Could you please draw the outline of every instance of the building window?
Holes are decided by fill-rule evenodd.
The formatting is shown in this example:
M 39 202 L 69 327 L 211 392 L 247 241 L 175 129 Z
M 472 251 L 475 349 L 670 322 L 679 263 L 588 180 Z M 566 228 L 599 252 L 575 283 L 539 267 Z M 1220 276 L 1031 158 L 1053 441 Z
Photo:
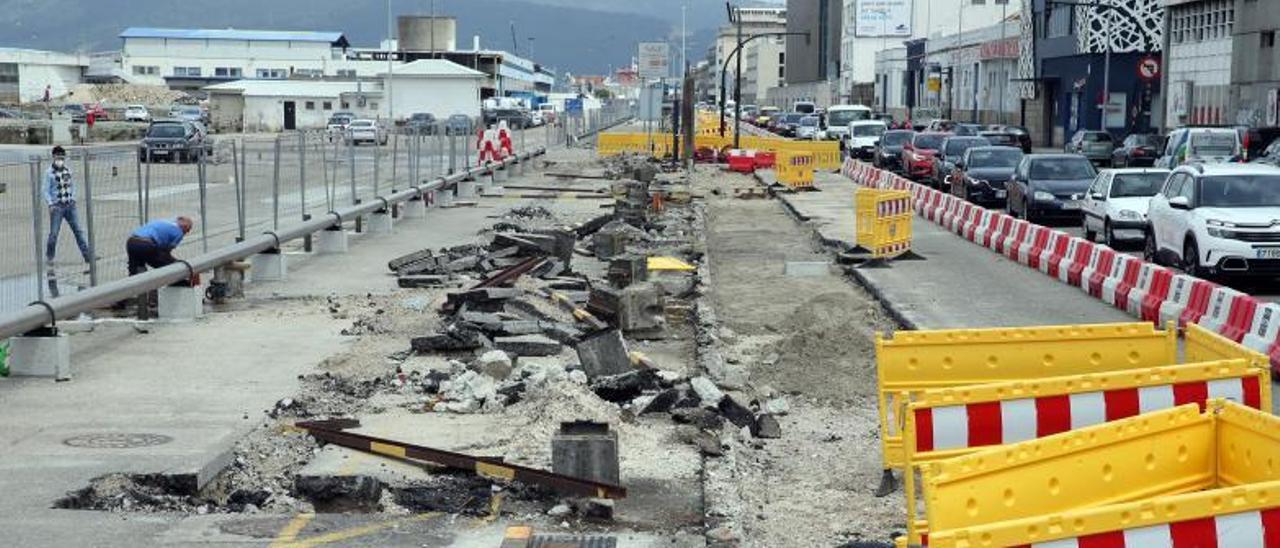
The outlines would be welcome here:
M 133 68 L 133 75 L 159 75 L 159 66 L 150 66 L 135 65 Z
M 197 77 L 201 76 L 201 67 L 173 67 L 173 75 L 177 77 Z
M 1268 31 L 1260 33 L 1261 39 L 1261 48 L 1273 48 L 1275 45 L 1276 31 Z
M 305 104 L 305 110 L 315 110 L 316 106 L 315 102 L 313 101 L 306 101 Z
M 370 102 L 369 104 L 369 108 L 373 110 L 377 110 L 379 108 L 379 104 L 376 102 Z
M 256 77 L 263 79 L 283 79 L 287 77 L 287 72 L 283 69 L 256 69 Z
M 312 78 L 319 78 L 323 76 L 323 71 L 318 69 L 297 69 L 293 72 L 295 76 Z
M 238 67 L 215 67 L 215 77 L 228 78 L 242 78 L 242 69 Z
M 353 69 L 340 69 L 336 71 L 336 76 L 342 78 L 356 78 L 356 71 Z
M 340 102 L 341 109 L 345 110 L 349 110 L 351 108 L 349 102 L 345 101 Z
M 322 105 L 323 106 L 323 110 L 328 111 L 334 110 L 333 109 L 333 103 L 330 101 L 324 101 Z
M 779 66 L 778 69 L 778 77 L 780 80 L 785 79 L 785 66 Z

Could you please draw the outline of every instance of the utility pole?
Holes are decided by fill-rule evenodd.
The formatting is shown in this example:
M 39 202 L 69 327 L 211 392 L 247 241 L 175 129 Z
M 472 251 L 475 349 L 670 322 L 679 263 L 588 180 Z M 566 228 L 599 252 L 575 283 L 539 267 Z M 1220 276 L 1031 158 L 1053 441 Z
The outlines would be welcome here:
M 735 60 L 736 64 L 735 75 L 734 97 L 735 105 L 735 115 L 734 122 L 735 126 L 734 149 L 740 148 L 741 87 L 742 67 L 742 52 L 739 51 Z M 737 44 L 743 44 L 742 29 L 742 21 L 740 8 L 734 6 L 734 18 L 736 23 L 737 35 Z
M 999 91 L 999 119 L 1001 124 L 1007 124 L 1005 98 L 1005 91 L 1006 85 L 998 85 Z M 1002 11 L 1002 17 L 1000 25 L 1001 33 L 1001 48 L 1003 48 L 1006 38 L 1007 10 L 1009 0 L 1003 0 Z M 1008 63 L 1008 59 L 1002 59 L 1002 63 L 1007 69 Z M 1003 81 L 1008 81 L 1008 78 L 1004 78 Z
M 1110 106 L 1110 91 L 1109 80 L 1110 82 L 1112 41 L 1112 10 L 1109 3 L 1108 8 L 1105 10 L 1107 19 L 1106 24 L 1106 38 L 1104 58 L 1104 75 L 1102 97 L 1102 101 L 1100 131 L 1108 131 L 1107 124 L 1107 117 Z
M 431 0 L 430 3 L 429 13 L 430 17 L 430 37 L 431 43 L 429 48 L 430 56 L 433 60 L 435 57 L 435 28 L 436 24 L 435 17 L 435 0 Z
M 387 102 L 388 122 L 390 128 L 394 129 L 395 123 L 394 111 L 393 88 L 394 72 L 393 63 L 393 53 L 395 49 L 392 42 L 392 21 L 391 0 L 387 0 L 386 4 L 387 8 L 387 80 L 386 87 L 387 91 L 386 104 Z
M 684 67 L 683 71 L 687 72 L 687 5 L 682 5 L 681 8 L 682 19 L 681 34 L 681 66 Z

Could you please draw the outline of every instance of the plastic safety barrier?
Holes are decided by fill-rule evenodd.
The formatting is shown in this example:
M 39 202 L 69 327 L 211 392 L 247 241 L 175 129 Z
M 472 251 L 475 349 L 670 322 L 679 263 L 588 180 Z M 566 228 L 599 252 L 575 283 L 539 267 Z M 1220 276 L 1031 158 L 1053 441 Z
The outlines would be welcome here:
M 913 207 L 910 194 L 905 191 L 860 188 L 855 191 L 856 232 L 856 242 L 858 246 L 871 252 L 873 258 L 893 258 L 910 251 L 912 240 Z
M 911 398 L 924 390 L 1163 366 L 1178 363 L 1176 331 L 1156 329 L 1151 323 L 1107 324 L 929 331 L 898 331 L 890 339 L 878 334 L 876 341 L 880 426 L 883 458 L 886 468 L 901 468 L 905 462 L 902 448 L 905 409 Z M 1238 357 L 1228 356 L 1193 361 L 1209 361 Z
M 1184 329 L 1183 346 L 1184 358 L 1186 362 L 1199 362 L 1221 360 L 1242 359 L 1259 368 L 1270 368 L 1270 361 L 1268 356 L 1259 352 L 1246 347 L 1196 324 L 1188 324 Z
M 776 170 L 778 181 L 791 189 L 813 188 L 815 163 L 813 154 L 808 152 L 784 150 L 777 153 Z M 905 201 L 909 202 L 909 198 Z
M 1280 468 L 1268 463 L 1280 462 L 1280 418 L 1232 402 L 1213 400 L 1204 412 L 1196 405 L 1182 406 L 1041 439 L 1001 447 L 927 465 L 923 479 L 931 547 L 1018 546 L 1274 546 L 1280 535 Z
M 1264 411 L 1271 410 L 1270 372 L 1242 359 L 1192 364 L 942 389 L 921 392 L 908 408 L 905 433 L 905 470 L 913 470 L 922 463 L 946 459 L 996 446 L 1036 439 L 1191 403 L 1204 407 L 1209 399 L 1224 399 Z M 917 527 L 914 473 L 904 473 L 909 538 L 918 539 L 922 532 Z

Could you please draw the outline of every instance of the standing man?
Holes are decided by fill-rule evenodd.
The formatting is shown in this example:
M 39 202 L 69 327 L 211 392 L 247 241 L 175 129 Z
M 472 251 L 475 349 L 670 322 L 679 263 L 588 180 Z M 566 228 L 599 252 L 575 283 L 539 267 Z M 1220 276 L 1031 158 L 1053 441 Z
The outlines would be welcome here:
M 176 262 L 171 253 L 192 229 L 193 221 L 189 217 L 181 216 L 174 219 L 164 219 L 151 221 L 135 230 L 127 241 L 126 246 L 128 270 L 130 276 L 145 272 L 147 267 L 160 268 Z
M 46 172 L 43 195 L 50 212 L 50 226 L 46 249 L 46 258 L 49 265 L 53 262 L 62 224 L 64 220 L 69 226 L 74 236 L 83 259 L 88 264 L 91 260 L 91 251 L 79 223 L 76 201 L 76 191 L 72 173 L 66 162 L 66 153 L 62 146 L 55 146 L 52 150 L 53 162 Z

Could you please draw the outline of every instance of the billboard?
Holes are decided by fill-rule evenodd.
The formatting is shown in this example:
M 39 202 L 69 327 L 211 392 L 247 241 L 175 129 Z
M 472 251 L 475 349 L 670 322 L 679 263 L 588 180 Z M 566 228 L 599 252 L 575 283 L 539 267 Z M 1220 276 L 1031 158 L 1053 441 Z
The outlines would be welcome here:
M 855 34 L 859 37 L 912 37 L 912 6 L 913 0 L 857 0 L 855 11 Z
M 669 46 L 666 42 L 639 43 L 639 78 L 644 79 L 655 79 L 666 78 L 670 76 L 669 59 L 670 61 Z

